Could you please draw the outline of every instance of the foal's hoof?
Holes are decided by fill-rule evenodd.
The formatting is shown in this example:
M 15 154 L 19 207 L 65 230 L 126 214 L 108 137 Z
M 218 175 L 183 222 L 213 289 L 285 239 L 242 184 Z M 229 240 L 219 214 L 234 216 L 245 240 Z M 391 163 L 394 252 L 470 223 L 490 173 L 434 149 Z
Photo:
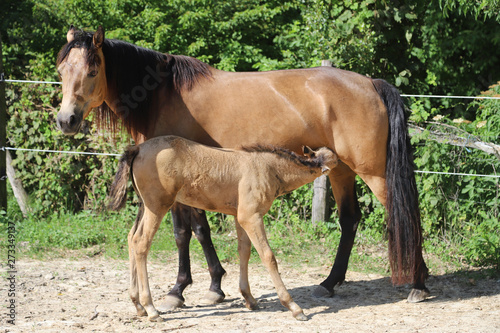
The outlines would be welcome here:
M 245 307 L 249 310 L 254 311 L 259 309 L 259 308 L 258 304 L 256 300 L 252 301 L 254 302 L 245 302 Z
M 214 291 L 209 290 L 205 296 L 200 301 L 202 305 L 214 305 L 223 302 L 224 298 L 225 300 L 225 296 L 223 293 L 222 295 Z
M 159 316 L 153 316 L 148 318 L 149 321 L 154 322 L 163 322 L 164 320 L 163 318 L 158 315 Z
M 294 315 L 295 319 L 299 321 L 307 321 L 308 319 L 308 317 L 302 312 L 301 312 L 296 315 Z
M 320 285 L 315 289 L 315 290 L 312 295 L 313 297 L 322 298 L 326 298 L 333 297 L 334 293 L 334 290 L 330 291 L 324 287 Z
M 407 299 L 408 302 L 412 303 L 416 303 L 421 302 L 427 299 L 427 298 L 430 294 L 429 290 L 427 288 L 422 290 L 420 289 L 412 289 Z
M 168 295 L 167 295 L 164 301 L 160 305 L 156 307 L 158 311 L 162 312 L 166 312 L 174 310 L 180 308 L 184 305 L 184 301 L 174 296 Z

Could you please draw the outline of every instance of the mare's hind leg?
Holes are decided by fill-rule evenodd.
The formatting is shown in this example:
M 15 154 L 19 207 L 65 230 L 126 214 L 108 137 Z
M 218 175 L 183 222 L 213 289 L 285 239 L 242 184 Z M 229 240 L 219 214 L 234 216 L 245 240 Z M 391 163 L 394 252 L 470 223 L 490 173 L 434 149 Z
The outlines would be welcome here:
M 428 270 L 422 256 L 422 251 L 421 248 L 415 252 L 415 256 L 418 256 L 416 263 L 414 280 L 411 291 L 407 299 L 410 302 L 414 303 L 424 301 L 430 294 L 430 292 L 425 285 L 425 281 L 428 276 Z M 360 174 L 360 176 L 366 183 L 381 203 L 387 208 L 387 204 L 386 200 L 387 196 L 387 187 L 385 178 Z
M 330 273 L 326 280 L 321 283 L 313 293 L 313 296 L 320 297 L 329 297 L 333 296 L 335 285 L 343 283 L 347 269 L 349 259 L 354 242 L 358 224 L 361 218 L 361 212 L 357 200 L 355 186 L 355 174 L 344 164 L 340 164 L 330 174 L 330 181 L 339 212 L 339 218 L 341 229 L 341 237 L 334 264 Z
M 238 237 L 238 249 L 240 264 L 240 279 L 239 281 L 240 291 L 246 302 L 245 306 L 250 310 L 254 310 L 258 308 L 257 302 L 251 293 L 248 278 L 248 264 L 251 253 L 251 242 L 246 232 L 242 228 L 238 222 L 235 223 Z
M 220 286 L 222 277 L 226 272 L 222 267 L 215 251 L 210 235 L 209 225 L 204 212 L 200 213 L 195 208 L 176 203 L 171 208 L 176 244 L 178 248 L 178 253 L 179 263 L 178 274 L 176 283 L 165 299 L 163 303 L 158 306 L 159 311 L 168 311 L 182 306 L 184 302 L 183 292 L 188 285 L 192 283 L 192 279 L 190 267 L 189 245 L 192 235 L 193 230 L 197 238 L 200 242 L 207 258 L 210 273 L 212 279 L 209 293 L 205 297 L 212 304 L 218 302 L 222 302 L 225 296 Z

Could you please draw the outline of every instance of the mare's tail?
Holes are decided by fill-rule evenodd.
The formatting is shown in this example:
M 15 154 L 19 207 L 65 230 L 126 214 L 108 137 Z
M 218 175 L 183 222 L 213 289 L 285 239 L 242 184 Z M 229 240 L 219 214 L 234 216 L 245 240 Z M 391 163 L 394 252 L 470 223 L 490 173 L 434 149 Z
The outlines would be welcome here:
M 119 168 L 111 187 L 109 198 L 108 209 L 113 210 L 119 210 L 124 207 L 126 202 L 127 196 L 127 185 L 130 175 L 133 161 L 139 152 L 139 148 L 137 146 L 133 146 L 128 148 L 122 156 L 119 162 Z
M 422 233 L 417 189 L 414 172 L 413 156 L 407 126 L 407 116 L 402 98 L 396 88 L 383 80 L 377 79 L 372 81 L 387 109 L 389 124 L 389 134 L 387 146 L 386 175 L 386 186 L 387 190 L 386 205 L 386 214 L 389 243 L 389 256 L 392 273 L 392 281 L 396 284 L 423 282 L 428 276 L 428 270 L 422 257 Z

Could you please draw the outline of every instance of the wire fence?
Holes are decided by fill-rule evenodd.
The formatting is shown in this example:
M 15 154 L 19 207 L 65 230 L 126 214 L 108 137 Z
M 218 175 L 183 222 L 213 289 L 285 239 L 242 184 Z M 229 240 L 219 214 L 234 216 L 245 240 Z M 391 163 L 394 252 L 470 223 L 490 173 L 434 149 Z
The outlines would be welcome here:
M 23 151 L 27 151 L 47 153 L 77 154 L 86 155 L 111 156 L 119 157 L 121 154 L 109 153 L 83 152 L 77 151 L 48 150 L 38 149 L 16 148 L 12 147 L 0 147 L 0 150 Z M 493 100 L 500 100 L 500 97 L 490 96 L 466 96 L 444 95 L 423 95 L 405 94 L 401 94 L 402 97 L 427 98 L 438 98 L 461 99 L 480 99 L 484 100 L 488 99 Z M 420 170 L 415 170 L 415 173 L 428 174 L 455 175 L 454 176 L 482 177 L 493 178 L 500 178 L 500 175 L 494 175 L 474 174 L 462 173 L 444 172 Z M 3 81 L 7 83 L 19 83 L 42 84 L 51 84 L 62 85 L 62 82 L 52 81 L 44 81 L 22 80 L 4 79 Z
M 41 84 L 53 84 L 62 85 L 62 82 L 48 81 L 40 81 L 22 80 L 16 80 L 6 79 L 8 80 L 4 80 L 4 82 L 11 83 L 24 83 Z
M 483 99 L 500 100 L 500 97 L 490 96 L 464 96 L 456 95 L 458 96 L 452 95 L 428 95 L 408 94 L 401 94 L 402 97 L 428 98 L 432 98 L 465 99 Z M 22 80 L 7 79 L 3 82 L 14 83 L 22 83 L 45 84 L 51 84 L 62 85 L 62 82 L 52 81 L 42 81 Z
M 109 156 L 114 156 L 118 157 L 122 156 L 120 154 L 108 153 L 85 152 L 77 151 L 69 151 L 53 150 L 33 149 L 22 148 L 4 147 L 0 147 L 0 150 L 21 151 L 43 152 L 46 153 L 60 153 L 73 154 L 88 155 Z

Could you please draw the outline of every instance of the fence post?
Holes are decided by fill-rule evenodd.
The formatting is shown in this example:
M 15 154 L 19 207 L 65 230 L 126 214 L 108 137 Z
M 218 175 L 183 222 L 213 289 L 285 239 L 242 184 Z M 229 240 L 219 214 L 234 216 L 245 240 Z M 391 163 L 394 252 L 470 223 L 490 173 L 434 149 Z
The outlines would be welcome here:
M 328 178 L 326 175 L 322 175 L 315 180 L 313 186 L 312 216 L 311 218 L 313 225 L 320 221 L 326 221 L 328 217 Z M 331 61 L 327 60 L 322 60 L 321 66 L 332 66 Z
M 4 210 L 7 211 L 7 186 L 6 157 L 6 152 L 5 147 L 7 146 L 6 141 L 6 121 L 7 123 L 6 114 L 5 85 L 3 67 L 3 60 L 2 45 L 1 34 L 0 36 L 0 210 Z

